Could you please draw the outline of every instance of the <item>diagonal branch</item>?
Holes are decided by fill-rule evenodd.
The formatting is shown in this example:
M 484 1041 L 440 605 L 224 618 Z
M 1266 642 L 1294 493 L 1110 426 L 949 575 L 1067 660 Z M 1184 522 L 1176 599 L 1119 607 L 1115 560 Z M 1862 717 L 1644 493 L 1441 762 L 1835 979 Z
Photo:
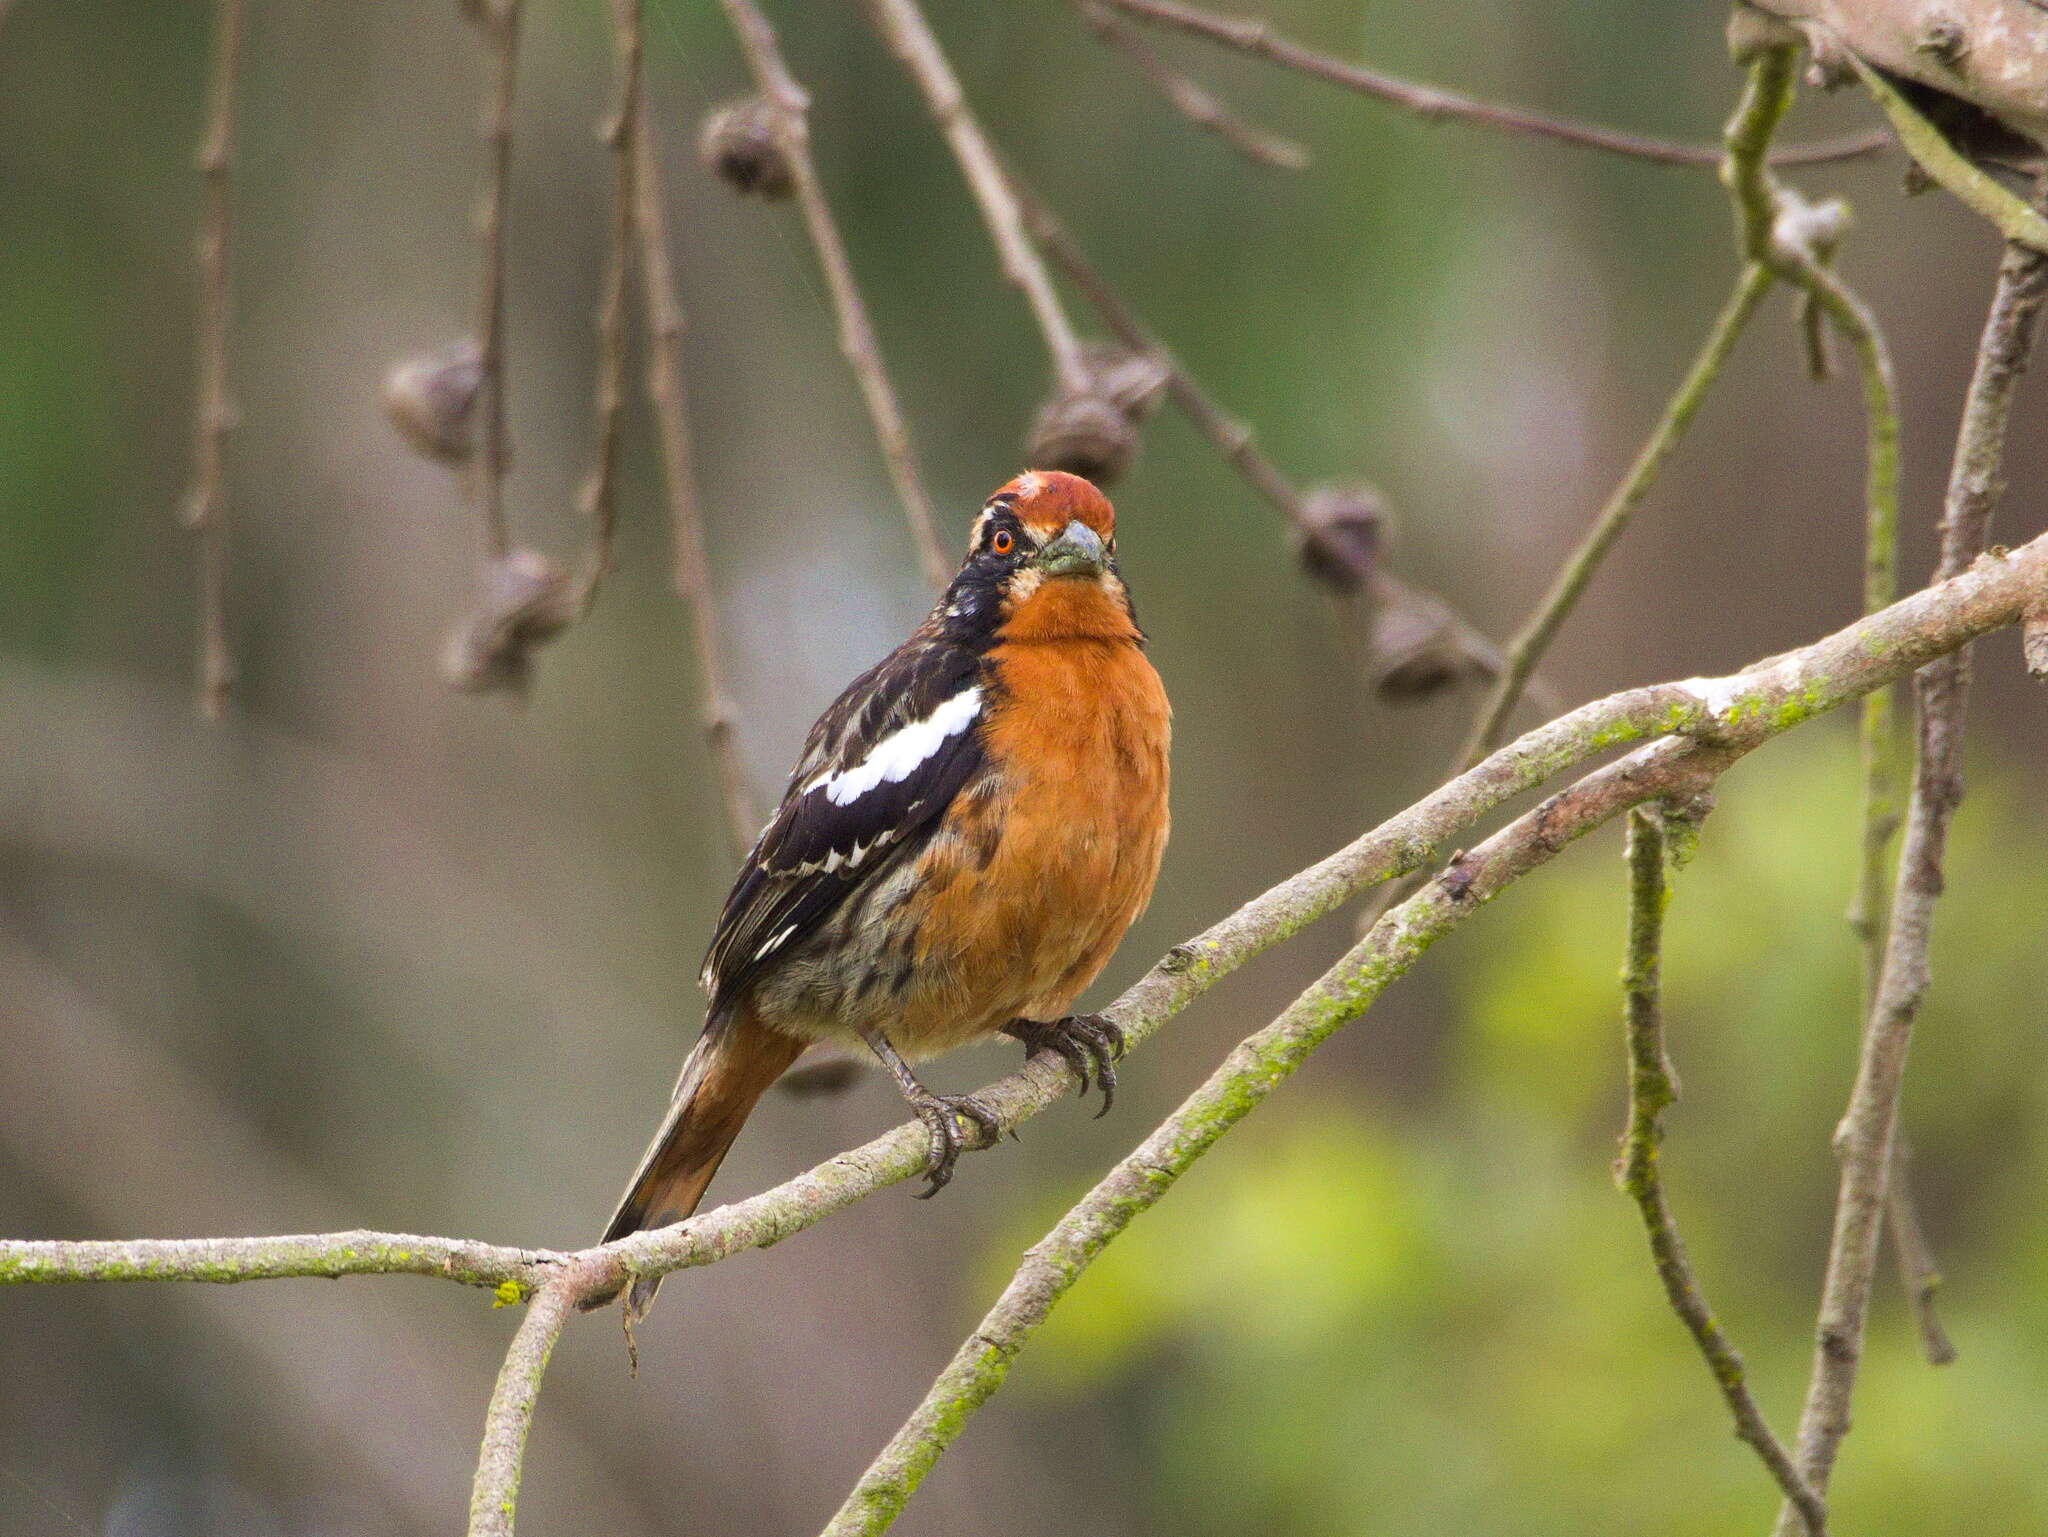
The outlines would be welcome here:
M 921 564 L 930 583 L 943 590 L 952 574 L 937 537 L 935 514 L 916 461 L 907 426 L 811 151 L 807 118 L 808 94 L 789 71 L 768 18 L 752 0 L 722 0 L 762 97 L 773 114 L 774 132 L 832 299 L 837 323 L 839 344 L 854 373 L 868 411 L 886 467 L 903 506 Z
M 1810 1537 L 1825 1537 L 1826 1507 L 1800 1476 L 1784 1446 L 1769 1427 L 1747 1385 L 1745 1364 L 1706 1302 L 1663 1189 L 1661 1170 L 1662 1112 L 1678 1099 L 1675 1079 L 1664 1045 L 1661 1000 L 1661 959 L 1664 916 L 1669 896 L 1666 871 L 1667 839 L 1662 814 L 1654 807 L 1640 806 L 1629 813 L 1627 843 L 1630 895 L 1627 957 L 1623 973 L 1629 1055 L 1629 1117 L 1616 1179 L 1639 1207 L 1658 1274 L 1670 1304 L 1692 1336 L 1732 1412 L 1738 1437 L 1750 1445 L 1803 1519 Z
M 688 613 L 699 674 L 702 720 L 719 781 L 729 845 L 742 856 L 758 831 L 735 741 L 736 709 L 725 687 L 725 651 L 706 556 L 693 446 L 688 424 L 682 344 L 685 323 L 670 256 L 667 203 L 650 114 L 637 112 L 633 124 L 640 281 L 648 336 L 646 386 L 660 443 L 672 541 L 672 586 Z
M 198 250 L 201 300 L 198 332 L 193 464 L 182 518 L 198 541 L 199 703 L 203 714 L 216 720 L 224 714 L 236 671 L 226 627 L 227 536 L 226 452 L 236 413 L 229 391 L 228 358 L 234 159 L 245 0 L 216 0 L 214 11 L 208 121 L 197 162 L 206 194 Z
M 1430 122 L 1461 121 L 1512 134 L 1549 139 L 1664 165 L 1712 167 L 1721 160 L 1718 148 L 1648 137 L 1519 107 L 1486 102 L 1468 95 L 1406 80 L 1311 50 L 1281 35 L 1269 23 L 1219 15 L 1173 0 L 1101 0 L 1128 14 L 1154 24 L 1166 25 L 1406 110 Z M 1890 135 L 1880 132 L 1778 151 L 1771 163 L 1790 166 L 1834 162 L 1872 153 L 1890 144 Z
M 1215 452 L 1304 537 L 1316 531 L 1307 495 L 1258 445 L 1254 430 L 1225 411 L 1172 351 L 1147 328 L 1143 321 L 1094 265 L 1051 208 L 1021 185 L 1015 187 L 1031 236 L 1094 309 L 1104 325 L 1131 351 L 1156 360 L 1165 370 L 1165 391 L 1182 415 Z M 1492 644 L 1478 629 L 1443 605 L 1442 600 L 1384 571 L 1374 573 L 1380 601 L 1442 608 L 1457 647 L 1490 663 L 1498 656 Z
M 1044 266 L 1026 234 L 1020 203 L 934 34 L 914 0 L 864 0 L 878 32 L 919 89 L 969 185 L 997 251 L 1004 279 L 1023 293 L 1041 333 L 1060 389 L 1071 394 L 1086 394 L 1094 381 L 1078 338 Z
M 510 460 L 506 424 L 505 306 L 507 254 L 507 207 L 509 201 L 517 78 L 521 0 L 474 0 L 468 11 L 483 37 L 490 68 L 482 119 L 486 151 L 486 168 L 478 220 L 483 257 L 478 296 L 479 403 L 482 427 L 474 481 L 488 558 L 499 561 L 509 552 L 511 541 L 504 501 L 504 480 Z
M 1308 166 L 1308 152 L 1297 143 L 1245 123 L 1210 92 L 1174 70 L 1137 31 L 1123 23 L 1101 0 L 1081 0 L 1081 18 L 1095 37 L 1122 53 L 1187 122 L 1220 138 L 1253 163 L 1280 170 L 1299 171 Z
M 581 495 L 581 510 L 589 525 L 590 547 L 579 582 L 578 614 L 587 612 L 615 559 L 618 477 L 624 410 L 627 292 L 631 256 L 638 232 L 637 149 L 640 116 L 644 109 L 644 59 L 641 0 L 612 0 L 616 84 L 614 105 L 599 130 L 613 160 L 607 253 L 597 317 L 597 358 L 594 388 L 594 414 L 597 432 L 593 466 Z

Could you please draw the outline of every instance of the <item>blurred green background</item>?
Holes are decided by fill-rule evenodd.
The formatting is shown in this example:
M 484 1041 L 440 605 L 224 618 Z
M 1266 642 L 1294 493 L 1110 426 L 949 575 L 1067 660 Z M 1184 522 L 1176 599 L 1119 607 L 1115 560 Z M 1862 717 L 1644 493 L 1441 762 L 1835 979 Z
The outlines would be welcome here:
M 449 0 L 252 7 L 239 190 L 233 616 L 247 681 L 232 721 L 206 728 L 190 710 L 191 550 L 173 521 L 187 465 L 204 5 L 142 0 L 19 0 L 0 27 L 0 1231 L 27 1236 L 164 1235 L 374 1226 L 564 1246 L 592 1239 L 697 1027 L 696 965 L 729 875 L 681 611 L 667 593 L 654 456 L 634 407 L 621 570 L 592 619 L 547 653 L 530 704 L 451 696 L 433 666 L 471 584 L 476 535 L 452 481 L 392 440 L 374 398 L 384 366 L 469 324 L 479 60 Z M 902 1533 L 1755 1533 L 1774 1503 L 1659 1292 L 1634 1216 L 1607 1174 L 1621 1111 L 1618 846 L 1594 838 L 1475 920 L 1211 1157 L 1087 1277 L 901 1521 Z M 1063 4 L 945 4 L 931 13 L 991 130 L 1148 318 L 1299 479 L 1371 478 L 1401 512 L 1401 567 L 1506 635 L 1632 452 L 1733 274 L 1715 179 L 1414 120 L 1175 38 L 1164 51 L 1315 157 L 1300 176 L 1255 169 L 1174 118 Z M 606 1321 L 571 1329 L 541 1402 L 522 1532 L 791 1534 L 815 1530 L 993 1296 L 1019 1249 L 1345 943 L 1339 919 L 1248 968 L 1131 1062 L 1114 1117 L 1058 1106 L 928 1207 L 894 1191 L 773 1250 L 677 1279 L 641 1335 L 638 1378 Z M 398 1280 L 0 1294 L 0 1534 L 369 1534 L 454 1530 L 508 1317 L 458 1288 Z M 1906 1108 L 1959 1364 L 1923 1367 L 1888 1269 L 1836 1498 L 1843 1534 L 2048 1531 L 2048 1157 L 2043 1132 L 2044 713 L 2004 637 L 1983 647 L 1971 779 Z M 648 54 L 678 232 L 714 573 L 729 619 L 746 762 L 764 801 L 817 709 L 916 620 L 925 599 L 793 210 L 732 201 L 689 157 L 695 119 L 744 80 L 716 9 L 659 0 Z M 1669 1181 L 1698 1264 L 1778 1426 L 1794 1423 L 1834 1185 L 1827 1140 L 1852 1072 L 1856 959 L 1839 917 L 1852 878 L 1854 751 L 1845 719 L 1810 727 L 1741 766 L 1679 887 L 1669 951 L 1670 1029 L 1687 1096 L 1670 1118 Z M 1171 943 L 1419 794 L 1462 732 L 1469 700 L 1389 713 L 1367 695 L 1275 517 L 1169 414 L 1120 488 L 1124 561 L 1177 707 L 1176 835 L 1157 900 L 1099 990 L 1105 1000 Z M 1809 384 L 1783 300 L 1773 303 L 1544 671 L 1561 700 L 1734 666 L 1844 624 L 1857 604 L 1861 418 L 1852 381 Z M 815 105 L 818 152 L 954 543 L 986 492 L 1012 473 L 1047 368 L 925 113 L 850 3 L 774 8 Z M 530 5 L 512 228 L 513 513 L 522 538 L 567 555 L 589 439 L 590 320 L 603 241 L 604 6 Z M 1631 0 L 1405 6 L 1278 0 L 1268 11 L 1303 40 L 1446 85 L 1676 136 L 1711 139 L 1735 92 L 1713 7 Z M 1795 176 L 1857 207 L 1845 266 L 1890 324 L 1906 389 L 1908 575 L 1921 574 L 1995 243 L 1943 198 L 1902 198 L 1898 156 Z M 893 1089 L 870 1081 L 839 1102 L 766 1101 L 713 1194 L 755 1191 L 901 1118 Z M 2004 535 L 2042 526 L 2040 398 L 2025 394 Z M 1867 126 L 1869 109 L 1850 99 L 1802 105 L 1793 137 Z M 936 1069 L 963 1089 L 1014 1060 L 989 1048 Z

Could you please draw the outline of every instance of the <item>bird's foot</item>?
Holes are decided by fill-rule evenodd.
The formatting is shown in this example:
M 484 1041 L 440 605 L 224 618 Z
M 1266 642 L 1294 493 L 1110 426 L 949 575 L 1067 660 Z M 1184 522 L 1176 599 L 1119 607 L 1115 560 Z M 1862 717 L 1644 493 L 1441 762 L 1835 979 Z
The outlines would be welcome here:
M 950 1182 L 961 1151 L 989 1147 L 998 1140 L 1002 1129 L 996 1113 L 973 1095 L 944 1095 L 922 1090 L 908 1098 L 912 1108 L 925 1125 L 931 1142 L 925 1189 L 917 1193 L 919 1199 L 929 1199 Z M 972 1132 L 963 1133 L 962 1124 L 972 1127 Z
M 1111 1108 L 1118 1081 L 1114 1063 L 1126 1048 L 1123 1030 L 1100 1014 L 1073 1015 L 1046 1023 L 1018 1018 L 1001 1029 L 1025 1045 L 1028 1059 L 1048 1050 L 1060 1056 L 1075 1073 L 1084 1096 L 1093 1082 L 1101 1091 L 1103 1103 L 1097 1119 Z

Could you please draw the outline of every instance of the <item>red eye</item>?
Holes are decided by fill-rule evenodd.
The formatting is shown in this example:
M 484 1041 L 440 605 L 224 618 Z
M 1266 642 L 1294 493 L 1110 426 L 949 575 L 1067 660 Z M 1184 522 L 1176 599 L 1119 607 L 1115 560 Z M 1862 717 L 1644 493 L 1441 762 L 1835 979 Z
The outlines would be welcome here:
M 1013 535 L 1008 530 L 1000 530 L 994 534 L 991 543 L 991 548 L 997 555 L 1007 555 L 1013 550 L 1015 543 Z

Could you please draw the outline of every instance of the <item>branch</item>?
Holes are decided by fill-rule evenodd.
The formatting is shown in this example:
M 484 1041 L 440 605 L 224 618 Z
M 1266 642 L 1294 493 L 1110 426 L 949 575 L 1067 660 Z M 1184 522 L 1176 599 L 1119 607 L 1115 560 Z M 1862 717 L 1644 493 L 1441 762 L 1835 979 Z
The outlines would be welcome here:
M 638 230 L 636 159 L 639 121 L 643 108 L 642 0 L 612 0 L 616 86 L 615 104 L 599 130 L 613 162 L 608 248 L 597 318 L 597 358 L 594 389 L 594 416 L 598 433 L 593 468 L 582 492 L 581 509 L 590 526 L 591 545 L 578 590 L 578 614 L 587 613 L 602 582 L 614 564 L 617 521 L 617 477 L 623 418 L 628 271 Z
M 483 526 L 486 555 L 499 562 L 508 554 L 511 542 L 502 488 L 509 461 L 506 426 L 505 307 L 507 248 L 506 222 L 510 188 L 521 0 L 471 0 L 467 10 L 482 36 L 489 61 L 489 79 L 484 98 L 482 131 L 486 146 L 486 169 L 478 219 L 483 256 L 478 298 L 479 396 L 482 432 L 476 463 L 475 487 Z
M 790 73 L 770 23 L 753 0 L 722 0 L 762 97 L 772 113 L 775 134 L 834 305 L 840 347 L 852 368 L 873 425 L 882 456 L 905 512 L 927 580 L 942 590 L 951 578 L 951 567 L 938 543 L 934 510 L 918 468 L 907 427 L 810 148 L 807 118 L 808 95 Z
M 1728 1404 L 1740 1439 L 1751 1445 L 1789 1501 L 1797 1508 L 1811 1537 L 1826 1537 L 1826 1506 L 1801 1477 L 1782 1443 L 1770 1429 L 1747 1386 L 1745 1364 L 1706 1302 L 1663 1190 L 1660 1171 L 1661 1115 L 1679 1097 L 1663 1036 L 1660 975 L 1664 915 L 1669 896 L 1666 874 L 1666 834 L 1659 810 L 1641 805 L 1629 813 L 1627 845 L 1630 891 L 1628 955 L 1623 973 L 1629 1055 L 1629 1116 L 1616 1178 L 1640 1209 L 1656 1267 L 1670 1304 L 1692 1336 Z
M 192 477 L 181 518 L 198 540 L 199 704 L 203 715 L 216 720 L 224 714 L 236 674 L 225 619 L 227 565 L 226 444 L 237 414 L 229 395 L 227 330 L 229 321 L 233 175 L 237 117 L 236 108 L 245 17 L 245 0 L 215 0 L 207 127 L 197 162 L 206 195 L 198 248 L 200 292 Z
M 645 382 L 660 442 L 672 540 L 672 586 L 688 612 L 699 671 L 702 720 L 719 781 L 729 843 L 736 855 L 743 855 L 758 831 L 734 737 L 736 710 L 724 686 L 724 650 L 706 558 L 692 444 L 687 417 L 682 349 L 684 322 L 669 252 L 667 206 L 650 115 L 640 111 L 632 124 L 638 202 L 639 270 L 649 342 Z
M 533 1298 L 507 1352 L 491 1396 L 472 1494 L 468 1529 L 469 1537 L 512 1537 L 525 1449 L 541 1384 L 550 1356 L 572 1310 L 576 1291 L 566 1278 L 546 1287 Z
M 2048 254 L 2048 219 L 1957 150 L 1943 133 L 1923 116 L 1883 75 L 1853 50 L 1846 55 L 1858 77 L 1891 121 L 1901 141 L 1918 166 L 1964 204 L 1994 224 L 2009 241 Z
M 1308 152 L 1299 144 L 1244 123 L 1210 92 L 1174 70 L 1136 31 L 1122 23 L 1100 0 L 1081 0 L 1080 9 L 1084 23 L 1099 40 L 1121 52 L 1181 116 L 1200 130 L 1216 135 L 1253 163 L 1278 170 L 1301 171 L 1309 164 Z
M 1231 417 L 1207 392 L 1177 356 L 1148 329 L 1137 314 L 1098 271 L 1051 208 L 1013 180 L 1030 234 L 1094 309 L 1105 326 L 1130 350 L 1156 360 L 1165 370 L 1165 391 L 1196 432 L 1305 539 L 1318 532 L 1307 495 L 1259 448 L 1253 428 Z M 1433 595 L 1401 581 L 1390 572 L 1378 571 L 1374 583 L 1381 603 L 1402 603 L 1418 609 L 1433 606 L 1444 614 L 1453 644 L 1463 652 L 1490 665 L 1498 662 L 1498 653 L 1486 636 Z
M 1462 121 L 1512 134 L 1552 139 L 1656 164 L 1712 167 L 1720 161 L 1719 149 L 1643 136 L 1518 107 L 1489 103 L 1460 93 L 1412 82 L 1308 49 L 1277 33 L 1269 23 L 1221 16 L 1172 0 L 1101 0 L 1141 20 L 1172 27 L 1406 110 L 1429 122 Z M 1772 163 L 1790 166 L 1840 161 L 1873 153 L 1891 142 L 1883 132 L 1779 151 Z
M 1350 953 L 1271 1024 L 1241 1043 L 1209 1079 L 1031 1249 L 1004 1292 L 826 1527 L 824 1537 L 867 1537 L 885 1531 L 973 1413 L 999 1388 L 1015 1355 L 1098 1253 L 1335 1031 L 1358 1016 L 1433 942 L 1509 884 L 1600 823 L 1649 800 L 1693 800 L 1733 762 L 1768 739 L 1875 688 L 1933 656 L 1931 628 L 1900 622 L 1946 587 L 1929 589 L 1830 638 L 1733 678 L 1656 686 L 1613 696 L 1536 730 L 1429 797 L 1404 817 L 1472 788 L 1472 782 L 1525 753 L 1592 727 L 1592 740 L 1616 746 L 1634 739 L 1635 710 L 1665 711 L 1661 733 L 1676 735 L 1588 775 L 1467 853 L 1378 921 Z M 2025 585 L 2048 579 L 2048 534 L 2026 547 L 2043 565 L 1998 600 L 2004 623 L 2014 623 L 2031 603 Z M 1993 580 L 2001 565 L 1988 560 L 1971 569 L 1975 580 Z M 1897 668 L 1894 645 L 1915 653 L 1917 660 Z
M 1383 917 L 1348 956 L 1270 1025 L 1240 1044 L 1209 1080 L 1034 1246 L 1005 1291 L 827 1526 L 824 1537 L 868 1537 L 886 1530 L 967 1420 L 1000 1386 L 1016 1353 L 1099 1252 L 1334 1031 L 1357 1016 L 1437 938 L 1508 884 L 1599 823 L 1648 800 L 1695 799 L 1733 762 L 1766 739 L 1847 700 L 1823 652 L 1849 663 L 1830 640 L 1733 679 L 1637 691 L 1573 712 L 1555 725 L 1597 714 L 1627 698 L 1669 697 L 1674 730 L 1700 706 L 1707 718 L 1690 726 L 1691 739 L 1661 742 L 1595 772 L 1508 826 Z M 1867 619 L 1844 634 L 1882 647 L 1907 634 Z M 1766 676 L 1773 704 L 1750 692 Z M 1881 615 L 1888 622 L 1916 600 Z M 1854 691 L 1882 685 L 1868 676 Z M 1552 728 L 1542 728 L 1521 740 L 1525 745 Z M 2028 548 L 2048 551 L 2048 535 Z
M 915 0 L 865 0 L 866 8 L 881 37 L 917 85 L 969 185 L 997 251 L 1005 280 L 1024 294 L 1044 340 L 1060 391 L 1070 394 L 1090 394 L 1094 380 L 1049 275 L 1024 230 L 1022 210 L 992 146 L 968 106 L 957 78 Z
M 1947 830 L 1962 796 L 1962 730 L 1969 678 L 1967 655 L 1959 647 L 1917 675 L 1918 762 L 1879 979 L 1865 1028 L 1858 1072 L 1836 1139 L 1842 1172 L 1817 1329 L 1818 1343 L 1800 1426 L 1799 1459 L 1808 1484 L 1824 1492 L 1849 1423 L 1896 1137 L 1899 1096 L 1914 1023 L 1929 983 L 1928 953 L 1934 907 L 1942 889 Z M 1944 506 L 1939 577 L 1976 568 L 2004 485 L 2003 455 L 2014 391 L 2033 344 L 2048 286 L 2048 256 L 2013 243 L 2005 253 L 1965 403 Z M 1789 1537 L 1791 1522 L 1781 1513 L 1778 1532 Z

